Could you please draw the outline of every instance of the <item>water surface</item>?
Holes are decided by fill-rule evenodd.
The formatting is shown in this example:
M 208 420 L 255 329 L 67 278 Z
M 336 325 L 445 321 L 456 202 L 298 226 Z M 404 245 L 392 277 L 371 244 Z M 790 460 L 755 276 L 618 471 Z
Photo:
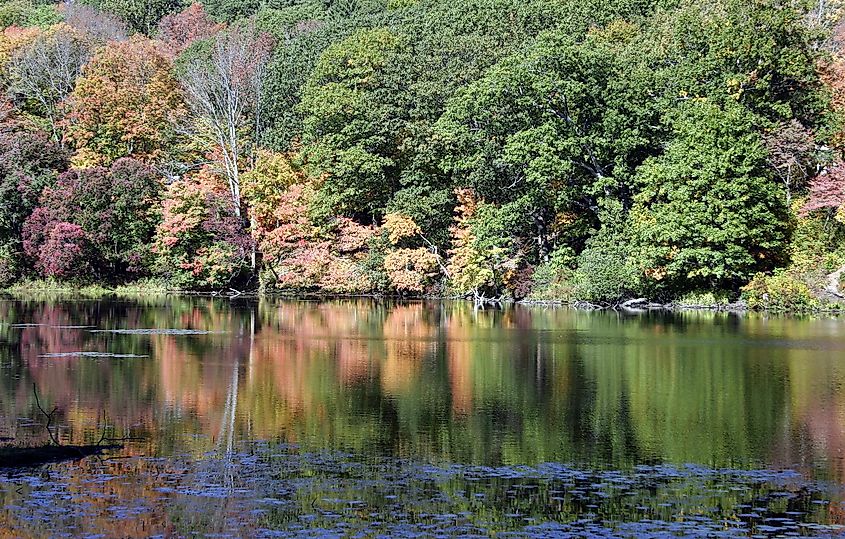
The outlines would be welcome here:
M 48 440 L 32 391 L 34 383 L 46 407 L 58 406 L 58 433 L 63 443 L 94 443 L 102 437 L 129 437 L 123 450 L 102 457 L 0 474 L 0 530 L 10 536 L 105 535 L 328 536 L 505 535 L 564 536 L 759 536 L 839 534 L 845 521 L 842 486 L 845 481 L 845 321 L 699 313 L 626 314 L 532 307 L 477 311 L 466 303 L 346 301 L 321 302 L 164 297 L 136 300 L 0 299 L 0 436 L 33 445 Z

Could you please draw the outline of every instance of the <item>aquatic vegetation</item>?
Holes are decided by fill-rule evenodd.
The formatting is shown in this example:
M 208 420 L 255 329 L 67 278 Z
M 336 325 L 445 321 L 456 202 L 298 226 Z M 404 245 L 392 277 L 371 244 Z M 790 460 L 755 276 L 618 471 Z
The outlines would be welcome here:
M 787 471 L 718 469 L 696 466 L 638 466 L 630 470 L 592 470 L 552 463 L 530 466 L 470 466 L 458 464 L 427 464 L 415 460 L 340 452 L 309 452 L 287 444 L 255 443 L 241 445 L 232 453 L 209 453 L 199 458 L 184 454 L 166 458 L 132 457 L 128 459 L 89 461 L 80 471 L 66 465 L 53 465 L 48 480 L 41 473 L 17 472 L 0 477 L 0 496 L 6 507 L 0 513 L 14 530 L 37 532 L 44 526 L 80 526 L 79 532 L 92 531 L 109 519 L 147 525 L 149 533 L 215 532 L 224 536 L 252 535 L 256 537 L 341 536 L 414 537 L 422 535 L 496 535 L 528 537 L 635 537 L 645 535 L 716 537 L 772 536 L 789 533 L 818 537 L 845 532 L 843 525 L 828 522 L 827 507 L 833 502 L 824 485 L 806 481 L 798 473 Z M 206 521 L 190 512 L 203 505 Z

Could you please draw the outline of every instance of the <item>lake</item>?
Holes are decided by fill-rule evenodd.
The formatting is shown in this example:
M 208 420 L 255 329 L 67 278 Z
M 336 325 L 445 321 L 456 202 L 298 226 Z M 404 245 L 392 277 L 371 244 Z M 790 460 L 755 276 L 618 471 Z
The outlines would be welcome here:
M 0 436 L 25 445 L 49 441 L 32 389 L 35 384 L 44 409 L 56 408 L 57 435 L 64 444 L 93 444 L 103 438 L 123 438 L 124 449 L 77 461 L 19 470 L 0 469 L 0 537 L 84 536 L 349 537 L 486 536 L 584 537 L 669 536 L 728 537 L 841 534 L 845 520 L 845 321 L 832 318 L 806 319 L 696 312 L 623 313 L 522 306 L 477 310 L 465 302 L 235 300 L 176 296 L 131 299 L 74 299 L 36 296 L 0 299 Z

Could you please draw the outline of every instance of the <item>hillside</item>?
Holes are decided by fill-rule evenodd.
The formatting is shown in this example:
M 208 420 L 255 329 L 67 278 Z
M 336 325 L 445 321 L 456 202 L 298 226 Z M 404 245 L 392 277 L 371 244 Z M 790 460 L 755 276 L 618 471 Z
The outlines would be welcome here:
M 845 54 L 845 30 L 838 3 L 799 4 L 772 0 L 386 0 L 215 0 L 189 5 L 178 0 L 80 0 L 66 4 L 16 0 L 0 3 L 0 278 L 0 287 L 35 278 L 74 283 L 123 283 L 152 278 L 171 288 L 195 290 L 254 289 L 295 293 L 424 295 L 617 303 L 631 297 L 706 304 L 744 299 L 750 308 L 813 309 L 837 300 L 845 261 Z

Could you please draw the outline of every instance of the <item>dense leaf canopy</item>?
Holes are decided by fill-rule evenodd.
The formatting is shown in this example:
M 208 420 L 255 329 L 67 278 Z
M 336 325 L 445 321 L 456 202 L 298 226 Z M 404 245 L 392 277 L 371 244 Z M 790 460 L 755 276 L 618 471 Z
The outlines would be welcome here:
M 0 186 L 11 202 L 0 212 L 0 277 L 32 271 L 68 278 L 128 273 L 128 252 L 139 253 L 139 273 L 156 273 L 181 287 L 257 286 L 303 291 L 465 295 L 477 297 L 551 297 L 613 303 L 637 294 L 665 300 L 703 291 L 736 294 L 753 278 L 758 291 L 770 273 L 805 283 L 792 290 L 816 290 L 816 276 L 844 265 L 841 192 L 845 64 L 837 5 L 735 0 L 389 0 L 208 0 L 190 5 L 180 0 L 90 0 L 60 9 L 17 1 L 4 3 L 0 15 L 0 78 L 12 100 L 3 106 L 4 140 Z M 122 177 L 141 178 L 144 206 L 123 205 L 108 243 L 91 223 L 122 200 L 113 187 Z M 90 262 L 81 273 L 39 263 L 39 253 L 63 242 Z M 120 175 L 130 161 L 150 173 Z M 56 182 L 74 196 L 54 197 Z M 32 248 L 22 252 L 26 227 Z M 97 196 L 79 203 L 78 192 Z M 73 203 L 73 218 L 61 215 Z

